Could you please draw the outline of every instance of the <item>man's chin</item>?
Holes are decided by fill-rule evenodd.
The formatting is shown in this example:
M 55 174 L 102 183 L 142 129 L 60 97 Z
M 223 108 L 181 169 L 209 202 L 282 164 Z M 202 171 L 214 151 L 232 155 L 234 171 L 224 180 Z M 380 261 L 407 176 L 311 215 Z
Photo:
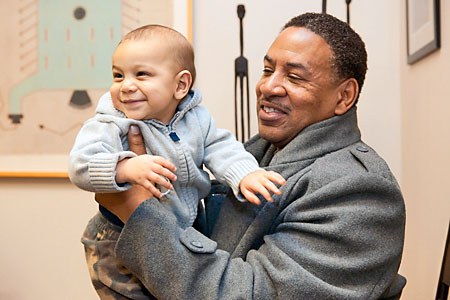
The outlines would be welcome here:
M 272 143 L 276 143 L 277 138 L 275 138 L 279 135 L 277 134 L 279 129 L 276 128 L 271 126 L 265 126 L 261 125 L 260 124 L 258 134 L 259 132 L 259 136 L 268 141 Z

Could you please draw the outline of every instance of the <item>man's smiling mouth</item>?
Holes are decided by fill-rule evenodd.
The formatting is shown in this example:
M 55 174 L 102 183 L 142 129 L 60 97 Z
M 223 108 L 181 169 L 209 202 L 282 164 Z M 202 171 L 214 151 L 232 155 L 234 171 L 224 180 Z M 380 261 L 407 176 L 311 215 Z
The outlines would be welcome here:
M 290 108 L 277 102 L 264 100 L 258 100 L 260 109 L 267 113 L 288 113 L 290 112 Z
M 280 112 L 280 111 L 273 108 L 272 107 L 262 106 L 262 108 L 266 113 L 279 112 Z

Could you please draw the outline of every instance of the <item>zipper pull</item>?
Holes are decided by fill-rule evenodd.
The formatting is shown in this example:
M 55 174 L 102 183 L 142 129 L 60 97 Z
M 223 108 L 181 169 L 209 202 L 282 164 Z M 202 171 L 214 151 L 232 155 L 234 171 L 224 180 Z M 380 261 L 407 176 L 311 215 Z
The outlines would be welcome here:
M 176 133 L 176 132 L 173 131 L 169 133 L 169 135 L 172 140 L 172 141 L 177 142 L 180 140 L 180 139 Z

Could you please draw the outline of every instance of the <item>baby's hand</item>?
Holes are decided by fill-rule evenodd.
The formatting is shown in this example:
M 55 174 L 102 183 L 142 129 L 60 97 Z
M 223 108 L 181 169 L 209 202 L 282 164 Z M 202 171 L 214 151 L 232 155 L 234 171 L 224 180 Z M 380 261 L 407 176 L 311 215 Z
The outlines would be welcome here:
M 175 174 L 176 168 L 171 162 L 159 156 L 147 155 L 142 155 L 131 158 L 122 160 L 117 165 L 116 182 L 121 183 L 128 182 L 132 184 L 139 184 L 151 192 L 154 196 L 159 198 L 163 196 L 162 192 L 156 187 L 158 185 L 169 190 L 174 188 L 173 187 L 170 181 L 175 181 L 177 178 Z
M 279 174 L 273 171 L 258 170 L 249 174 L 242 179 L 239 186 L 241 194 L 250 202 L 254 204 L 259 205 L 260 201 L 256 194 L 262 195 L 267 201 L 272 202 L 273 200 L 270 192 L 271 192 L 280 196 L 281 192 L 275 184 L 275 183 L 281 186 L 285 184 L 286 180 Z

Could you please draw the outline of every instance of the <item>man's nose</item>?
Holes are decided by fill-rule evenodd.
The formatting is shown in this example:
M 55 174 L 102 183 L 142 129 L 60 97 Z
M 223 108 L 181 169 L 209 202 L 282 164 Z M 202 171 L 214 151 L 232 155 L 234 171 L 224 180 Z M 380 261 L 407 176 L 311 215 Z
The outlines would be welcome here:
M 260 88 L 262 93 L 266 95 L 271 95 L 282 96 L 286 94 L 286 91 L 283 84 L 283 78 L 280 74 L 274 73 L 269 76 L 262 79 L 261 85 Z

